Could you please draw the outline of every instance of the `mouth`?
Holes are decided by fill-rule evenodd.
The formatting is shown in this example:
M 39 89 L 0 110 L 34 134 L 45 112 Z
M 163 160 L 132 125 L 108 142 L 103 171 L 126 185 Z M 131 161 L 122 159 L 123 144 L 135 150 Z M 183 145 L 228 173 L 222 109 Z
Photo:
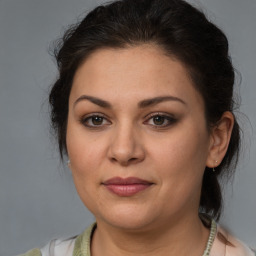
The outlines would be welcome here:
M 154 183 L 144 180 L 134 177 L 123 178 L 119 177 L 114 177 L 102 183 L 109 191 L 119 196 L 123 197 L 127 197 L 132 196 L 140 192 L 145 190 L 150 187 Z

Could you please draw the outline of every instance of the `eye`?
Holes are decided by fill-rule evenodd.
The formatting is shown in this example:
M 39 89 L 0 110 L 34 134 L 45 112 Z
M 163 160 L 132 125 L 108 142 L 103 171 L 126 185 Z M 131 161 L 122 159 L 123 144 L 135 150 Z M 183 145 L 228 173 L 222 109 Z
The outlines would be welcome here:
M 157 128 L 162 128 L 167 127 L 173 124 L 177 121 L 175 118 L 170 115 L 159 113 L 152 113 L 154 114 L 150 114 L 149 118 L 147 119 L 145 123 L 146 123 Z
M 164 125 L 166 121 L 166 118 L 163 116 L 154 116 L 152 119 L 153 123 L 156 125 Z
M 91 128 L 97 128 L 107 125 L 111 124 L 111 122 L 106 119 L 108 118 L 106 118 L 102 115 L 98 114 L 94 114 L 92 115 L 86 116 L 81 119 L 81 123 L 85 126 Z

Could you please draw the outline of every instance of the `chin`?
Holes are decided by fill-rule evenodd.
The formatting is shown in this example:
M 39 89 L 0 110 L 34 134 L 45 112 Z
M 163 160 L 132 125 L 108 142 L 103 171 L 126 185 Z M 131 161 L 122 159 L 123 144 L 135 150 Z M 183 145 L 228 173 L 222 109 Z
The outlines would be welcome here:
M 106 220 L 107 223 L 113 227 L 116 228 L 129 231 L 141 231 L 147 229 L 147 227 L 149 227 L 151 222 L 146 220 L 142 218 L 128 218 L 124 217 L 126 218 L 112 219 L 110 219 Z
M 104 211 L 104 213 L 99 216 L 99 218 L 95 217 L 97 221 L 104 222 L 116 228 L 130 230 L 141 230 L 145 229 L 151 225 L 157 218 L 158 220 L 157 215 L 155 210 L 148 211 L 145 206 L 143 210 L 142 207 L 130 207 L 126 206 L 127 207 L 113 207 L 112 206 L 111 211 Z M 151 214 L 154 213 L 154 215 Z

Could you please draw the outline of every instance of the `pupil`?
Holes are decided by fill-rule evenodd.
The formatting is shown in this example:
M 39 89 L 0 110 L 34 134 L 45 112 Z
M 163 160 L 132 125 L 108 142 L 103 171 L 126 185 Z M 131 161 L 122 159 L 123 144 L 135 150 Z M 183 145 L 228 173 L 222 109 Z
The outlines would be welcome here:
M 102 124 L 103 118 L 98 116 L 96 116 L 92 118 L 92 122 L 94 125 L 98 125 Z
M 155 116 L 157 117 L 153 117 L 155 118 L 153 119 L 155 124 L 158 125 L 162 125 L 164 122 L 165 118 L 161 116 Z

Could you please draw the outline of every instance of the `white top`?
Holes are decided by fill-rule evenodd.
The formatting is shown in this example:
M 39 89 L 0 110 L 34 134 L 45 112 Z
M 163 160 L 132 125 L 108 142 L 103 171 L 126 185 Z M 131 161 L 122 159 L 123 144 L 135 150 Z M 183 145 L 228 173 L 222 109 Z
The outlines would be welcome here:
M 60 240 L 62 239 L 57 239 L 53 240 L 41 249 L 41 252 L 42 256 L 72 256 L 73 250 L 74 250 L 75 240 L 75 236 L 74 238 L 66 239 Z

